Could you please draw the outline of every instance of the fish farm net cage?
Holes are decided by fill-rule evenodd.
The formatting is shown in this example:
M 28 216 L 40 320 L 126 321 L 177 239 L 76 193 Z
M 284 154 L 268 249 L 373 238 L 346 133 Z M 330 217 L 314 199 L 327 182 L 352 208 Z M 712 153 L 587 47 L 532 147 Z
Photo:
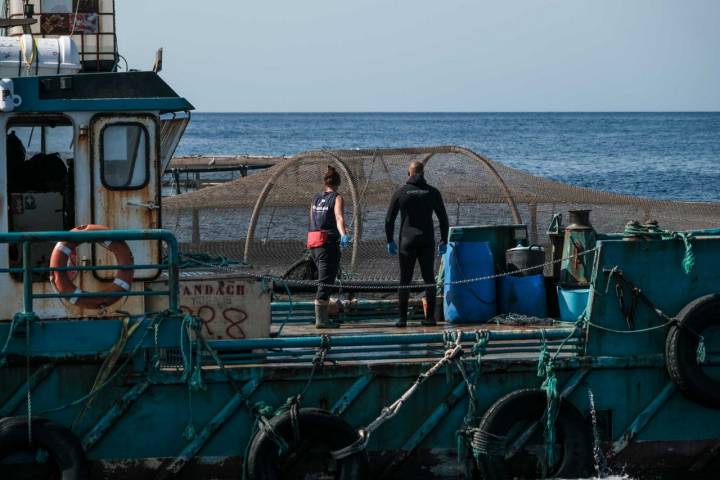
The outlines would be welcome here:
M 329 164 L 340 172 L 342 183 L 339 189 L 346 201 L 345 216 L 354 243 L 343 254 L 342 267 L 346 280 L 371 282 L 398 280 L 397 259 L 387 256 L 384 228 L 385 215 L 392 193 L 406 182 L 408 165 L 413 161 L 424 162 L 426 180 L 442 192 L 451 226 L 511 224 L 527 224 L 530 243 L 549 246 L 549 238 L 546 231 L 554 214 L 579 209 L 592 209 L 591 222 L 599 232 L 621 232 L 627 222 L 634 220 L 643 223 L 654 220 L 665 230 L 694 230 L 720 226 L 720 203 L 669 201 L 623 195 L 564 184 L 511 168 L 462 147 L 443 146 L 423 148 L 378 149 L 306 152 L 296 155 L 260 172 L 225 183 L 165 198 L 163 204 L 165 228 L 174 229 L 186 253 L 202 253 L 246 261 L 256 273 L 279 275 L 288 274 L 306 256 L 305 243 L 311 198 L 322 189 L 321 177 Z M 193 223 L 201 229 L 202 242 L 192 236 Z

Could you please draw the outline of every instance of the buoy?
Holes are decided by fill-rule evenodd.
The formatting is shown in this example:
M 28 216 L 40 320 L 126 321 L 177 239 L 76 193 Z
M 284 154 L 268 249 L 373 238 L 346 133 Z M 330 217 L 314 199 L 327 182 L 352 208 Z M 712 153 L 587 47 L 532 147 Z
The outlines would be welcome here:
M 78 244 L 73 242 L 58 242 L 51 253 L 50 268 L 64 268 L 68 266 L 68 262 L 74 257 Z M 73 277 L 70 271 L 51 271 L 51 282 L 58 293 L 66 294 L 79 294 L 86 293 L 73 282 Z M 134 264 L 132 253 L 126 242 L 117 240 L 102 242 L 97 243 L 114 254 L 117 265 L 130 266 Z M 121 297 L 114 296 L 102 297 L 72 297 L 67 297 L 70 304 L 85 308 L 96 309 L 109 306 L 119 301 Z M 118 270 L 115 279 L 101 292 L 127 292 L 131 290 L 134 273 L 132 269 Z M 70 231 L 93 231 L 110 230 L 106 226 L 89 224 L 77 227 Z

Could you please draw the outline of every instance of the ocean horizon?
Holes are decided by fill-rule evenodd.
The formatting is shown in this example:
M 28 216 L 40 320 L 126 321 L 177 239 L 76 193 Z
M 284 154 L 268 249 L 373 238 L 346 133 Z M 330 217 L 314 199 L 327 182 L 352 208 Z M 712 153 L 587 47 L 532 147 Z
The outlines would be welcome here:
M 264 112 L 258 113 L 196 112 L 175 155 L 293 155 L 307 150 L 408 147 L 452 144 L 466 147 L 503 164 L 566 183 L 618 193 L 664 199 L 695 201 L 720 201 L 720 123 L 720 112 L 324 112 Z

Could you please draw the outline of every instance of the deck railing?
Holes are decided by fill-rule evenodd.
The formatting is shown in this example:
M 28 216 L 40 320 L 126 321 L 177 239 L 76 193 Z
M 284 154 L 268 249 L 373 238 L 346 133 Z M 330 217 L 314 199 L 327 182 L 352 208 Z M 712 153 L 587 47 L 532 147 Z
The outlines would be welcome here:
M 35 299 L 61 298 L 79 298 L 122 297 L 139 296 L 143 297 L 158 296 L 168 296 L 169 308 L 174 311 L 179 310 L 179 246 L 175 237 L 170 231 L 157 229 L 151 230 L 110 230 L 88 231 L 14 232 L 0 233 L 0 244 L 17 244 L 22 250 L 22 267 L 0 268 L 0 273 L 22 274 L 23 288 L 23 314 L 34 314 L 33 304 Z M 155 240 L 164 242 L 167 249 L 166 261 L 157 264 L 135 265 L 83 265 L 60 267 L 33 267 L 31 261 L 31 244 L 42 242 L 57 242 L 88 243 L 112 241 L 134 241 L 137 240 Z M 108 292 L 33 293 L 33 274 L 66 271 L 74 271 L 78 272 L 91 271 L 145 270 L 149 269 L 167 271 L 168 281 L 168 289 L 153 291 L 148 290 L 138 291 Z

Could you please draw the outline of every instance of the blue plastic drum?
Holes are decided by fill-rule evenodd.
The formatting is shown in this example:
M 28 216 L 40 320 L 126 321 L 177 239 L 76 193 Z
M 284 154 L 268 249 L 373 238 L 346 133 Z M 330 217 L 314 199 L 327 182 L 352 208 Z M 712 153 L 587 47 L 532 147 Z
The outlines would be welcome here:
M 483 323 L 494 317 L 497 313 L 495 279 L 467 283 L 451 284 L 468 279 L 491 276 L 495 274 L 493 256 L 488 242 L 450 242 L 445 257 L 444 315 L 447 322 L 459 324 L 476 323 Z
M 507 314 L 511 313 L 534 317 L 546 318 L 547 314 L 547 301 L 544 277 L 542 274 L 528 276 L 509 276 L 501 277 L 498 282 L 498 300 L 500 313 Z

